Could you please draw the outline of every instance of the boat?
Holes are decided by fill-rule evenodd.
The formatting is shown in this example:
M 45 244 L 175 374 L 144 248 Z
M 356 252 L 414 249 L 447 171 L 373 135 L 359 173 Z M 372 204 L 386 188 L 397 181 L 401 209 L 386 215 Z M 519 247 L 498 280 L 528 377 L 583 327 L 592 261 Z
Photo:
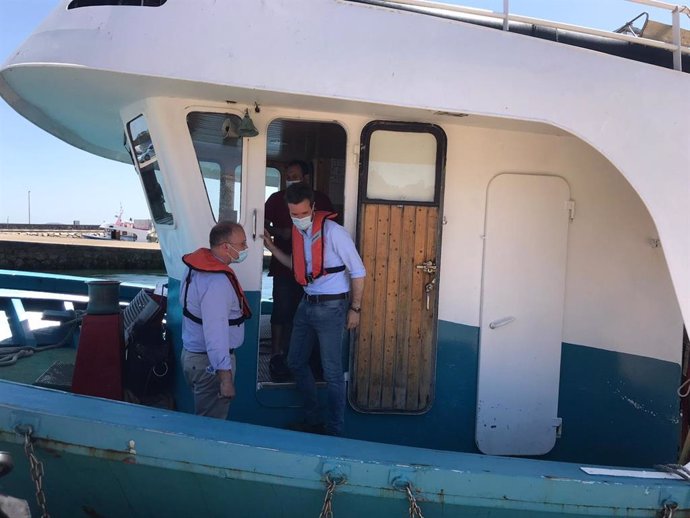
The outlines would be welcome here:
M 166 335 L 180 357 L 182 255 L 203 245 L 216 220 L 240 221 L 247 233 L 250 257 L 235 268 L 256 317 L 246 322 L 245 342 L 238 352 L 237 394 L 228 422 L 193 416 L 190 392 L 177 368 L 173 381 L 174 410 L 11 381 L 7 366 L 0 373 L 0 448 L 14 458 L 14 470 L 0 479 L 0 492 L 34 503 L 38 478 L 39 500 L 55 516 L 317 516 L 330 516 L 653 517 L 690 516 L 688 469 L 687 347 L 682 332 L 690 320 L 690 144 L 690 49 L 681 42 L 680 20 L 688 8 L 651 0 L 638 3 L 669 8 L 671 43 L 647 37 L 644 27 L 616 33 L 422 0 L 164 1 L 64 0 L 0 69 L 0 95 L 16 112 L 67 143 L 105 158 L 133 164 L 145 193 L 168 273 Z M 274 382 L 266 372 L 265 319 L 272 310 L 262 269 L 265 190 L 285 184 L 280 171 L 295 157 L 309 162 L 313 187 L 327 193 L 358 246 L 367 268 L 361 326 L 346 341 L 348 400 L 343 438 L 286 430 L 301 414 L 295 384 Z M 6 308 L 17 308 L 30 291 L 85 294 L 85 282 L 5 271 L 0 276 Z M 82 345 L 65 349 L 79 360 Z
M 155 234 L 152 230 L 150 220 L 122 220 L 123 209 L 120 206 L 120 212 L 116 215 L 114 223 L 105 223 L 100 226 L 101 231 L 93 233 L 86 233 L 82 236 L 87 239 L 106 240 L 116 240 L 140 242 L 150 242 L 156 240 Z

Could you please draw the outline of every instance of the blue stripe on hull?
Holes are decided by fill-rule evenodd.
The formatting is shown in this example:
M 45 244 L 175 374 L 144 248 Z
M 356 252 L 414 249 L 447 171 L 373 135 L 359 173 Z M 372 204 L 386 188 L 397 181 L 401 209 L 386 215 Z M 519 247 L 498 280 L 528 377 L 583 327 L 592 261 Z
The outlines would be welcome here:
M 554 449 L 544 459 L 628 466 L 648 466 L 675 461 L 679 442 L 678 399 L 675 391 L 679 383 L 680 370 L 678 365 L 670 362 L 571 344 L 562 344 L 559 416 L 563 418 L 563 432 Z M 429 411 L 421 415 L 364 414 L 347 409 L 345 433 L 348 437 L 379 442 L 390 442 L 392 430 L 397 444 L 445 450 L 476 453 L 475 432 L 479 328 L 442 321 L 438 325 L 437 371 L 434 403 Z M 245 343 L 238 353 L 238 395 L 231 408 L 231 420 L 281 427 L 300 418 L 299 397 L 294 389 L 286 388 L 256 390 L 257 353 L 258 321 L 253 320 L 246 327 Z M 179 355 L 179 311 L 175 311 L 179 283 L 171 279 L 169 320 Z M 178 369 L 176 396 L 179 410 L 192 412 L 191 394 Z M 248 292 L 254 315 L 260 315 L 260 292 Z

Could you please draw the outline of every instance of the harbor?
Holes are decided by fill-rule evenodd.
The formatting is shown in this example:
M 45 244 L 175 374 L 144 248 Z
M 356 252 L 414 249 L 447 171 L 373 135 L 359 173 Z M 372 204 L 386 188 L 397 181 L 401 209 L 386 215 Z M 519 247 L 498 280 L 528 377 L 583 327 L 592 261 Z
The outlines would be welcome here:
M 117 240 L 93 240 L 84 238 L 82 234 L 97 231 L 99 226 L 83 228 L 40 228 L 25 226 L 17 229 L 0 229 L 0 269 L 39 271 L 84 270 L 148 270 L 165 271 L 159 243 L 139 242 Z

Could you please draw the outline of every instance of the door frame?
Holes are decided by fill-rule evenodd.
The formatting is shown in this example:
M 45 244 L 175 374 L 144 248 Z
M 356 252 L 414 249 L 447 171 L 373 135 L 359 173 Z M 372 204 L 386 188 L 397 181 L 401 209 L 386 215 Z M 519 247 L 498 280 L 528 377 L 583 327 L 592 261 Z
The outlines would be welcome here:
M 435 320 L 431 330 L 434 355 L 437 355 L 438 317 L 439 312 L 441 271 L 442 229 L 444 223 L 443 208 L 443 199 L 445 184 L 445 170 L 447 158 L 447 136 L 442 127 L 435 124 L 419 122 L 375 120 L 366 124 L 361 131 L 360 144 L 358 187 L 356 230 L 355 240 L 359 247 L 362 236 L 362 207 L 364 203 L 398 205 L 410 205 L 436 207 L 438 211 L 438 218 L 436 230 L 437 234 L 435 255 L 436 259 L 436 287 L 434 291 L 436 313 Z M 367 197 L 367 184 L 369 169 L 369 144 L 373 133 L 379 130 L 406 133 L 425 133 L 430 134 L 436 139 L 437 147 L 436 151 L 434 196 L 432 201 L 394 201 Z M 360 408 L 352 399 L 352 393 L 349 387 L 347 393 L 349 403 L 352 408 L 361 413 L 377 413 L 411 415 L 419 415 L 427 412 L 432 408 L 435 398 L 436 361 L 434 357 L 434 367 L 431 373 L 430 382 L 430 397 L 429 404 L 424 408 L 418 411 L 381 410 Z M 354 355 L 359 329 L 350 334 L 349 367 L 349 380 L 351 385 L 354 372 Z

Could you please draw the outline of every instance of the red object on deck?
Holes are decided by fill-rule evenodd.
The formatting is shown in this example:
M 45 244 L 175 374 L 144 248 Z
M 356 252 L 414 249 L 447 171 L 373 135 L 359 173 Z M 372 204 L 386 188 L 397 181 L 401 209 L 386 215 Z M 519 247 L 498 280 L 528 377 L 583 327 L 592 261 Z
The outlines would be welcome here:
M 123 400 L 123 382 L 124 344 L 123 321 L 121 314 L 101 315 L 94 315 L 86 314 L 83 319 L 72 384 L 72 393 L 101 397 L 116 400 Z

